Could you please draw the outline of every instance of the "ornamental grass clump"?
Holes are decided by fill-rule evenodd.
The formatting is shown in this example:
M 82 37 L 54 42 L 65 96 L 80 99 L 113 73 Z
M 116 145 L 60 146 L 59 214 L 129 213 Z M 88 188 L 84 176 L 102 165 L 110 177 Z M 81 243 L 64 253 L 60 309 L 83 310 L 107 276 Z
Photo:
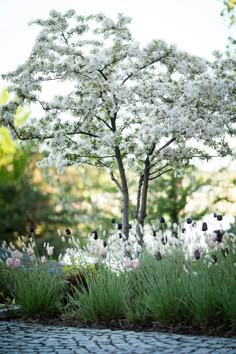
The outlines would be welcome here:
M 153 256 L 146 254 L 143 260 L 143 265 L 138 272 L 139 276 L 139 286 L 143 289 L 142 293 L 143 303 L 145 303 L 148 316 L 150 320 L 167 321 L 186 320 L 186 314 L 183 310 L 184 287 L 186 279 L 186 274 L 182 271 L 184 259 L 183 253 L 175 252 L 177 253 L 160 260 L 158 260 Z
M 218 282 L 215 284 L 216 288 L 215 295 L 217 301 L 222 311 L 222 321 L 230 323 L 235 330 L 236 328 L 236 259 L 235 254 L 232 253 L 227 255 L 227 257 L 221 255 L 218 257 L 219 261 L 218 262 L 217 269 L 214 271 L 217 272 L 217 278 Z
M 48 272 L 48 268 L 43 266 L 37 266 L 39 267 L 34 267 L 29 270 L 14 270 L 14 289 L 12 289 L 14 293 L 16 303 L 21 306 L 22 311 L 24 315 L 32 316 L 45 315 L 54 315 L 60 312 L 61 302 L 63 297 L 65 284 L 61 276 L 57 275 L 53 275 Z
M 182 322 L 194 325 L 203 326 L 215 325 L 224 323 L 236 328 L 236 295 L 235 256 L 233 253 L 226 257 L 222 252 L 218 251 L 217 256 L 217 263 L 212 262 L 210 263 L 204 259 L 186 260 L 183 253 L 177 251 L 160 260 L 158 260 L 149 254 L 144 254 L 141 267 L 136 272 L 137 280 L 136 278 L 137 288 L 136 293 L 145 307 L 145 318 L 149 320 L 169 322 L 173 323 Z M 139 303 L 137 299 L 134 300 Z
M 75 285 L 72 297 L 70 295 L 70 301 L 67 309 L 70 312 L 74 313 L 74 316 L 80 319 L 88 321 L 108 321 L 124 317 L 124 313 L 123 298 L 127 296 L 129 291 L 127 281 L 125 274 L 118 274 L 101 265 L 94 275 L 89 272 L 85 273 L 87 287 L 77 288 Z

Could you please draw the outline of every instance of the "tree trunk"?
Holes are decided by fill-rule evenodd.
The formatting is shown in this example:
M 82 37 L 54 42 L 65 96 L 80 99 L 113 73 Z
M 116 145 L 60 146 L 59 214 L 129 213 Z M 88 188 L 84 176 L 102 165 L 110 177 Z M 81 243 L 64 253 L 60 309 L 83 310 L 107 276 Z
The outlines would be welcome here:
M 140 210 L 139 215 L 138 221 L 143 227 L 144 225 L 144 221 L 146 217 L 147 198 L 148 192 L 149 180 L 150 168 L 150 164 L 149 159 L 146 159 L 145 164 L 144 174 L 142 191 L 141 198 Z
M 137 205 L 138 214 L 137 223 L 138 221 L 137 230 L 138 235 L 140 238 L 140 243 L 142 246 L 143 242 L 143 232 L 141 231 L 140 224 L 143 228 L 146 215 L 147 201 L 148 189 L 149 185 L 150 167 L 150 162 L 148 158 L 147 158 L 145 162 L 145 166 L 143 175 L 142 176 L 142 188 L 138 191 L 140 195 L 138 199 L 139 199 L 139 205 Z M 140 176 L 140 180 L 141 182 L 141 178 Z
M 138 187 L 137 196 L 136 208 L 134 214 L 134 219 L 138 221 L 139 211 L 140 209 L 141 197 L 143 182 L 144 177 L 143 173 L 140 175 Z
M 122 201 L 122 231 L 123 233 L 126 237 L 128 240 L 129 232 L 129 193 L 127 180 L 124 167 L 122 158 L 119 147 L 115 147 L 115 154 L 119 172 L 121 185 Z

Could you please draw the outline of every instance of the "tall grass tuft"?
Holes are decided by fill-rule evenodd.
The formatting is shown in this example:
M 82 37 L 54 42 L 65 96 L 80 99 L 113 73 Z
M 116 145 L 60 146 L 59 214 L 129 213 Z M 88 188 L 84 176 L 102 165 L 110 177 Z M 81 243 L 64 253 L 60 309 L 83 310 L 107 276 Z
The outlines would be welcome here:
M 57 313 L 60 311 L 61 303 L 64 293 L 64 283 L 61 276 L 49 274 L 47 267 L 39 266 L 26 271 L 19 270 L 15 272 L 14 282 L 15 284 L 15 290 L 14 288 L 16 303 L 21 306 L 23 314 L 31 316 L 42 315 L 52 315 Z
M 120 318 L 124 316 L 123 298 L 128 295 L 128 284 L 126 274 L 117 274 L 102 266 L 101 265 L 95 274 L 91 274 L 91 272 L 85 272 L 85 274 L 87 289 L 84 287 L 80 288 L 74 287 L 73 296 L 70 296 L 69 309 L 76 315 L 74 316 L 87 321 L 108 321 Z
M 167 321 L 186 320 L 186 313 L 183 308 L 184 284 L 186 280 L 186 276 L 183 272 L 183 256 L 179 253 L 173 256 L 169 256 L 158 262 L 155 257 L 148 255 L 144 255 L 143 264 L 139 274 L 140 276 L 139 282 L 144 290 L 143 297 L 143 301 L 146 305 L 149 316 L 152 320 Z

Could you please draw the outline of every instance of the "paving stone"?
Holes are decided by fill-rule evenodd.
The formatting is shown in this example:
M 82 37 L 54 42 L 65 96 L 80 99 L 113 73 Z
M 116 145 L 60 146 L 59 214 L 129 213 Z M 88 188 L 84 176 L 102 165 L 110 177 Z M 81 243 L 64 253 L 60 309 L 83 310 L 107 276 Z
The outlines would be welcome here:
M 120 354 L 124 353 L 128 354 L 146 354 L 150 353 L 161 354 L 169 354 L 173 353 L 186 354 L 194 353 L 199 354 L 236 354 L 236 338 L 200 337 L 158 333 L 159 332 L 145 332 L 101 330 L 96 329 L 48 326 L 34 324 L 30 324 L 18 321 L 0 321 L 0 335 L 1 341 L 0 350 L 0 354 L 25 354 L 29 353 L 34 354 L 78 354 L 100 354 L 109 353 Z

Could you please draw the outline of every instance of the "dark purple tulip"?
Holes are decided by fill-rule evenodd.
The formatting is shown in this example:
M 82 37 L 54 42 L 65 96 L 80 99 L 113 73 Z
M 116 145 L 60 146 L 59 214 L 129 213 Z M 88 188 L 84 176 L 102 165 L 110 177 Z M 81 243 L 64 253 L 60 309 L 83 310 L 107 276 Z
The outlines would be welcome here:
M 228 248 L 224 249 L 221 249 L 222 253 L 224 257 L 228 257 L 226 256 L 230 253 L 229 252 Z
M 112 218 L 111 221 L 112 224 L 115 224 L 116 221 L 115 218 Z
M 164 217 L 160 217 L 160 223 L 165 223 L 165 218 Z
M 212 260 L 214 261 L 215 264 L 217 261 L 217 257 L 214 253 L 212 256 Z
M 103 241 L 103 243 L 104 249 L 107 245 L 107 242 L 105 241 Z
M 216 217 L 217 219 L 217 214 L 216 213 L 213 214 L 215 219 Z
M 119 237 L 121 240 L 122 236 L 122 233 L 119 233 Z
M 156 236 L 156 232 L 157 231 L 153 230 L 153 236 Z
M 157 251 L 154 256 L 156 256 L 154 257 L 158 260 L 161 260 L 162 258 L 162 256 L 160 252 L 158 251 Z
M 214 232 L 216 235 L 216 241 L 220 243 L 221 241 L 222 243 L 223 234 L 224 236 L 224 231 L 220 230 L 215 230 Z
M 208 229 L 207 223 L 205 222 L 203 222 L 202 227 L 202 231 L 207 231 Z
M 117 226 L 118 230 L 122 230 L 122 224 L 117 224 Z
M 29 231 L 30 233 L 34 233 L 35 228 L 32 226 L 30 226 L 30 230 Z
M 69 228 L 65 229 L 65 231 L 66 235 L 70 235 L 71 233 L 70 229 Z
M 98 234 L 96 230 L 94 230 L 93 232 L 92 230 L 92 234 L 95 236 L 93 237 L 95 241 L 96 240 L 98 239 Z
M 164 246 L 167 242 L 167 236 L 163 237 L 162 236 L 161 241 Z
M 222 220 L 222 215 L 217 215 L 217 220 L 220 221 Z
M 184 227 L 182 230 L 182 233 L 185 233 L 186 229 Z
M 28 238 L 32 238 L 34 235 L 34 233 L 35 229 L 33 225 L 30 225 L 29 231 Z
M 187 218 L 187 224 L 191 224 L 192 223 L 192 219 L 191 218 Z
M 198 260 L 199 258 L 200 260 L 200 252 L 197 248 L 194 252 L 194 258 Z

